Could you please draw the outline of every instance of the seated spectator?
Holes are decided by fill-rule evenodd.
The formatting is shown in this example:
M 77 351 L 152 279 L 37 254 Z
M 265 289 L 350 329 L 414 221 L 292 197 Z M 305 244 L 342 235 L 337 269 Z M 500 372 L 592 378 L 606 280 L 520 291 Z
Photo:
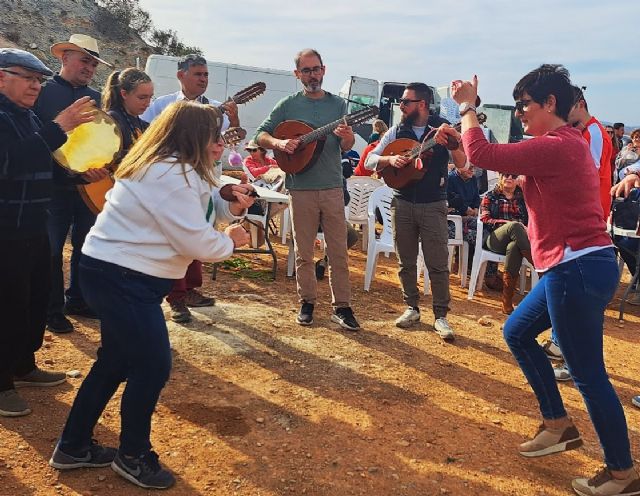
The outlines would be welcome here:
M 388 129 L 385 123 L 381 119 L 376 119 L 373 124 L 373 132 L 369 138 L 368 145 L 365 147 L 358 163 L 354 170 L 354 176 L 371 176 L 374 172 L 374 170 L 369 170 L 364 167 L 368 154 L 378 145 L 379 141 L 384 135 Z
M 259 179 L 264 174 L 272 168 L 278 168 L 278 164 L 274 159 L 267 156 L 267 150 L 257 145 L 255 141 L 251 140 L 244 149 L 250 153 L 244 160 L 244 165 L 248 170 L 255 180 Z
M 448 176 L 447 193 L 447 197 L 449 209 L 449 214 L 459 215 L 462 217 L 463 233 L 464 240 L 467 241 L 471 250 L 475 245 L 477 227 L 477 219 L 480 202 L 478 183 L 475 178 L 475 168 L 471 166 L 467 169 L 459 169 L 455 168 L 449 172 Z M 454 238 L 455 234 L 455 226 L 453 222 L 449 222 L 449 238 Z
M 532 263 L 530 243 L 528 237 L 526 227 L 528 220 L 528 215 L 522 190 L 516 183 L 517 176 L 510 174 L 500 174 L 498 183 L 494 189 L 486 194 L 480 205 L 480 218 L 484 224 L 483 234 L 485 247 L 495 253 L 506 255 L 505 266 L 503 278 L 502 303 L 503 313 L 510 314 L 513 310 L 513 296 L 523 257 Z
M 372 125 L 372 133 L 369 137 L 368 144 L 371 144 L 380 140 L 384 134 L 388 131 L 388 127 L 385 122 L 380 119 L 375 119 Z
M 620 181 L 627 175 L 632 172 L 636 172 L 640 171 L 640 129 L 636 129 L 631 134 L 631 142 L 622 148 L 616 157 L 615 161 L 616 173 L 616 182 Z

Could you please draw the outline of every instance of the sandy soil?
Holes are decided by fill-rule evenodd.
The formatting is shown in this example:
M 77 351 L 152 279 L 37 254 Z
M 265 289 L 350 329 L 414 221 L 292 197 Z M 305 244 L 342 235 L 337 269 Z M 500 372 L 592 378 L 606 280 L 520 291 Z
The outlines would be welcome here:
M 218 298 L 215 306 L 194 311 L 194 321 L 186 326 L 169 323 L 174 357 L 172 376 L 163 393 L 154 418 L 152 441 L 163 462 L 177 475 L 178 484 L 166 494 L 185 495 L 501 495 L 568 495 L 571 477 L 593 473 L 601 463 L 600 449 L 580 396 L 570 381 L 560 386 L 568 408 L 585 438 L 585 446 L 578 451 L 535 460 L 524 459 L 515 452 L 518 443 L 536 430 L 539 420 L 533 395 L 502 339 L 498 294 L 484 290 L 469 302 L 457 276 L 451 276 L 452 311 L 448 317 L 458 336 L 453 344 L 445 344 L 431 329 L 430 296 L 423 300 L 423 322 L 413 330 L 403 332 L 392 324 L 402 307 L 394 257 L 381 257 L 371 292 L 363 292 L 365 254 L 356 249 L 351 252 L 354 311 L 364 329 L 356 334 L 342 331 L 330 322 L 329 287 L 326 279 L 319 283 L 320 298 L 313 327 L 303 328 L 293 322 L 298 309 L 294 280 L 285 277 L 286 248 L 276 243 L 279 264 L 277 280 L 237 276 L 238 269 L 220 269 L 216 282 L 207 280 L 205 290 Z M 46 464 L 82 378 L 70 378 L 65 385 L 47 390 L 22 389 L 34 412 L 20 419 L 0 418 L 0 495 L 134 495 L 147 493 L 123 480 L 109 469 L 83 469 L 60 474 Z M 629 307 L 624 323 L 617 322 L 617 297 L 606 314 L 605 345 L 608 369 L 627 412 L 634 455 L 638 456 L 640 410 L 630 405 L 631 396 L 640 393 L 640 367 L 637 360 L 640 323 L 637 307 Z M 89 371 L 99 342 L 98 322 L 80 318 L 72 335 L 48 335 L 38 361 L 45 369 Z M 120 390 L 106 409 L 94 435 L 103 443 L 117 447 Z M 248 275 L 263 276 L 270 270 L 268 257 L 244 255 L 251 267 Z M 487 327 L 478 323 L 481 316 L 489 316 Z

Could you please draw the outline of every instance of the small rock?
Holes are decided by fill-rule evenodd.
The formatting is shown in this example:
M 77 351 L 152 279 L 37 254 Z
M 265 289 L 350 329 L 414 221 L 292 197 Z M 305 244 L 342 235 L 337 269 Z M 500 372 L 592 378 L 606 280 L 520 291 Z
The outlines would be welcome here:
M 66 372 L 66 375 L 71 378 L 78 378 L 82 376 L 81 372 L 78 370 L 71 370 Z
M 37 47 L 38 47 L 36 43 L 32 43 L 29 45 L 31 49 L 37 49 Z
M 368 468 L 368 472 L 373 474 L 379 472 L 379 467 L 375 466 L 372 466 Z
M 104 475 L 99 475 L 98 477 L 98 481 L 103 482 L 106 480 L 106 476 Z
M 265 422 L 264 418 L 260 417 L 259 417 L 255 419 L 256 422 L 260 424 L 263 424 Z
M 51 359 L 45 359 L 44 362 L 44 364 L 49 365 L 53 365 L 54 363 L 55 362 Z
M 45 340 L 43 341 L 49 342 L 53 341 L 53 336 L 50 334 L 45 334 L 43 339 Z
M 403 447 L 407 447 L 410 446 L 410 442 L 409 442 L 405 440 L 400 440 L 396 442 L 396 444 Z
M 493 324 L 491 320 L 491 316 L 489 315 L 484 315 L 477 320 L 477 323 L 483 326 L 492 326 Z

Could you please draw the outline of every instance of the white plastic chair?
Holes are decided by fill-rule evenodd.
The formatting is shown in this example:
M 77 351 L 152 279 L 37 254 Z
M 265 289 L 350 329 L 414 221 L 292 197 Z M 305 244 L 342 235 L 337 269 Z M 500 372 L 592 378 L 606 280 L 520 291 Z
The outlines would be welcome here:
M 368 216 L 368 227 L 367 225 L 368 238 L 367 259 L 365 273 L 364 290 L 369 291 L 372 280 L 374 276 L 378 256 L 380 252 L 389 253 L 395 252 L 393 237 L 390 205 L 393 197 L 393 190 L 385 185 L 378 188 L 372 192 L 369 198 L 367 210 Z M 378 238 L 375 233 L 376 217 L 375 212 L 377 207 L 380 211 L 382 218 L 382 231 Z
M 478 216 L 477 225 L 476 243 L 472 266 L 472 271 L 469 283 L 468 299 L 471 300 L 477 288 L 482 288 L 487 262 L 491 261 L 499 263 L 504 263 L 506 256 L 495 253 L 483 247 L 483 232 L 484 224 Z M 539 281 L 539 277 L 535 269 L 527 260 L 523 258 L 520 274 L 519 294 L 524 294 L 526 282 L 526 270 L 528 267 L 531 271 L 531 285 L 532 289 Z
M 456 246 L 458 248 L 459 266 L 458 274 L 461 280 L 461 287 L 465 288 L 467 281 L 468 261 L 469 247 L 468 242 L 464 240 L 463 235 L 462 217 L 459 215 L 447 215 L 447 221 L 453 222 L 455 229 L 454 238 L 448 239 L 448 243 L 449 259 L 448 263 L 450 269 L 452 266 L 453 258 Z M 424 258 L 421 245 L 420 246 L 418 261 L 418 275 L 423 271 L 425 280 L 424 285 L 424 294 L 427 295 L 430 293 L 429 286 L 429 277 Z
M 362 229 L 362 247 L 363 251 L 367 251 L 368 237 L 368 221 L 367 210 L 369 198 L 372 192 L 385 184 L 381 181 L 372 177 L 362 176 L 351 176 L 347 181 L 347 189 L 350 195 L 350 200 L 345 210 L 346 219 L 348 223 L 353 224 L 360 225 Z

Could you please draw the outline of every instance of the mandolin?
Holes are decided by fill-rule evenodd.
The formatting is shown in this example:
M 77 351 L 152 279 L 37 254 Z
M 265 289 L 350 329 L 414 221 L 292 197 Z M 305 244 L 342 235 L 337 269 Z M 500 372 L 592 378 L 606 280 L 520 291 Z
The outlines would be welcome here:
M 102 211 L 106 202 L 106 195 L 110 189 L 114 186 L 115 182 L 111 173 L 110 175 L 98 181 L 91 183 L 76 186 L 83 200 L 92 213 L 96 215 Z M 246 130 L 239 127 L 231 127 L 221 134 L 223 140 L 226 146 L 231 146 L 240 142 L 246 138 Z
M 303 172 L 313 166 L 322 152 L 326 136 L 332 132 L 341 124 L 346 124 L 350 126 L 362 123 L 378 115 L 379 109 L 373 106 L 358 111 L 316 129 L 301 121 L 291 120 L 284 121 L 278 125 L 271 135 L 278 139 L 300 139 L 300 144 L 292 155 L 279 150 L 274 150 L 274 155 L 279 167 L 288 174 L 295 174 Z
M 438 144 L 435 140 L 435 136 L 437 128 L 430 131 L 421 143 L 415 140 L 404 138 L 397 139 L 390 143 L 382 152 L 381 156 L 388 156 L 401 155 L 409 158 L 413 161 L 401 168 L 389 166 L 378 172 L 388 186 L 395 189 L 401 189 L 417 182 L 423 178 L 428 168 L 429 162 L 433 153 L 433 148 Z M 456 150 L 459 144 L 449 136 L 448 150 Z M 486 121 L 486 116 L 483 112 L 477 115 L 479 123 L 482 124 Z M 453 126 L 459 133 L 461 129 L 461 122 Z
M 266 90 L 266 84 L 263 82 L 257 82 L 243 89 L 231 96 L 228 100 L 217 107 L 219 109 L 224 112 L 224 104 L 232 101 L 238 105 L 246 103 L 254 99 L 263 94 Z

